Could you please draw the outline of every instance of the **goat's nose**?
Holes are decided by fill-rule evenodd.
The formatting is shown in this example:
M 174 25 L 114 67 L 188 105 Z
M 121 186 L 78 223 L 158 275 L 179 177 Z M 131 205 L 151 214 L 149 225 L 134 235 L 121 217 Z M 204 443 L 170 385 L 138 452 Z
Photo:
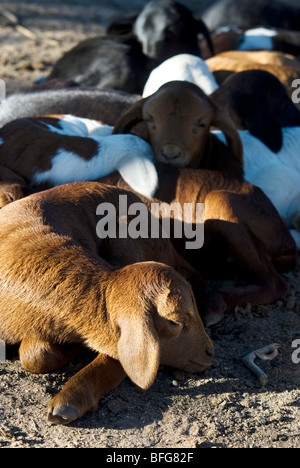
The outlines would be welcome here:
M 178 159 L 182 154 L 182 153 L 179 147 L 175 144 L 167 144 L 163 146 L 162 153 L 165 158 L 165 159 L 169 160 Z

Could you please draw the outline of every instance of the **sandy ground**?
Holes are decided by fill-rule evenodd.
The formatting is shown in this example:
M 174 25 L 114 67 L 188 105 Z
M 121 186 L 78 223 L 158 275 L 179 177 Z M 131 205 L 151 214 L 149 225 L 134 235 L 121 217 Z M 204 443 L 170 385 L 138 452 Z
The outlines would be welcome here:
M 146 393 L 139 393 L 129 379 L 103 400 L 97 411 L 66 427 L 48 425 L 45 417 L 47 404 L 71 376 L 87 362 L 89 358 L 78 359 L 61 371 L 44 376 L 32 375 L 22 369 L 15 350 L 9 351 L 7 362 L 0 365 L 0 448 L 26 447 L 45 448 L 65 447 L 152 448 L 273 447 L 300 448 L 300 364 L 293 363 L 292 357 L 294 340 L 300 339 L 300 258 L 297 269 L 285 275 L 291 286 L 291 295 L 270 306 L 239 308 L 210 333 L 216 348 L 216 359 L 214 365 L 203 374 L 195 376 L 165 368 L 161 369 L 153 386 Z M 2 6 L 18 16 L 21 25 L 32 33 L 22 30 L 0 19 L 0 78 L 5 80 L 8 94 L 32 85 L 36 78 L 47 75 L 52 65 L 62 54 L 80 40 L 103 32 L 103 27 L 114 16 L 129 13 L 146 2 L 137 0 L 126 2 L 115 0 L 108 2 L 96 1 L 46 0 L 26 1 L 13 0 L 1 2 Z M 270 378 L 266 387 L 261 387 L 257 379 L 243 364 L 241 359 L 246 353 L 271 343 L 279 343 L 281 347 L 278 357 L 271 362 L 259 363 Z M 196 1 L 184 2 L 193 8 Z

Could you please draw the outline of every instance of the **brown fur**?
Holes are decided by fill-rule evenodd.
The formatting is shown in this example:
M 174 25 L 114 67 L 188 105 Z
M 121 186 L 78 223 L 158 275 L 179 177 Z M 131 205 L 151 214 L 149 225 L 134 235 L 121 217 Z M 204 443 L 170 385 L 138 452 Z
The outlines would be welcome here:
M 96 236 L 96 208 L 101 203 L 111 203 L 118 209 L 119 194 L 128 194 L 129 204 L 141 201 L 134 194 L 92 182 L 66 185 L 34 195 L 9 205 L 0 211 L 0 250 L 1 254 L 0 277 L 0 338 L 8 344 L 20 344 L 20 358 L 24 367 L 31 372 L 48 372 L 66 364 L 74 354 L 76 345 L 86 346 L 99 354 L 95 361 L 73 378 L 49 405 L 49 418 L 50 422 L 66 424 L 96 407 L 100 398 L 120 382 L 126 374 L 139 386 L 146 389 L 152 384 L 160 363 L 192 372 L 199 372 L 211 364 L 212 344 L 204 330 L 190 285 L 172 267 L 183 273 L 194 271 L 175 251 L 168 239 L 136 240 L 119 239 L 116 243 L 111 239 L 108 244 Z M 118 267 L 108 264 L 106 253 L 115 250 L 113 257 Z M 156 259 L 167 264 L 155 263 Z
M 3 166 L 0 166 L 0 209 L 12 202 L 18 200 L 27 196 L 33 193 L 33 189 L 27 184 L 25 180 L 13 171 Z
M 295 266 L 297 251 L 295 243 L 272 203 L 260 189 L 246 182 L 229 178 L 217 171 L 173 167 L 159 164 L 159 188 L 155 196 L 157 200 L 169 203 L 178 202 L 182 207 L 186 203 L 205 203 L 205 232 L 204 247 L 197 251 L 193 250 L 184 252 L 186 259 L 206 278 L 214 278 L 218 273 L 223 280 L 230 270 L 230 266 L 227 262 L 228 256 L 233 257 L 235 269 L 246 282 L 245 287 L 238 287 L 227 290 L 222 290 L 208 297 L 202 314 L 207 325 L 220 320 L 226 311 L 232 310 L 235 306 L 250 303 L 254 305 L 270 303 L 287 294 L 290 288 L 278 272 Z M 128 188 L 118 174 L 102 179 L 103 182 Z M 183 246 L 177 240 L 176 245 L 177 250 L 183 253 Z
M 3 140 L 3 144 L 0 147 L 0 155 L 1 165 L 16 173 L 28 183 L 32 180 L 34 171 L 37 167 L 40 171 L 45 171 L 51 169 L 51 161 L 53 156 L 61 149 L 72 152 L 76 147 L 76 154 L 85 159 L 90 159 L 98 153 L 98 146 L 97 142 L 90 138 L 77 137 L 65 135 L 61 135 L 50 131 L 46 125 L 49 124 L 59 128 L 57 117 L 46 117 L 27 119 L 18 119 L 4 126 L 0 131 L 0 136 Z
M 281 82 L 285 87 L 290 97 L 293 91 L 292 84 L 294 80 L 300 78 L 300 61 L 295 58 L 294 56 L 278 52 L 261 51 L 257 52 L 249 51 L 228 51 L 220 54 L 207 60 L 207 64 L 212 72 L 219 74 L 218 81 L 221 82 L 220 73 L 224 73 L 224 79 L 228 78 L 228 72 L 239 72 L 252 69 L 261 69 L 274 74 Z
M 243 39 L 247 28 L 234 27 L 230 30 L 225 32 L 216 32 L 211 34 L 211 38 L 214 46 L 215 55 L 219 55 L 223 52 L 237 50 Z M 272 37 L 273 47 L 274 51 L 290 54 L 297 56 L 300 52 L 300 33 L 297 31 L 276 28 L 276 35 Z M 205 60 L 211 58 L 212 55 L 205 42 L 202 38 L 200 41 L 200 47 L 202 52 L 202 56 Z
M 227 177 L 217 171 L 183 168 L 176 168 L 167 165 L 157 164 L 159 176 L 159 188 L 153 201 L 185 204 L 205 203 L 205 238 L 204 247 L 199 251 L 185 251 L 183 243 L 186 239 L 172 239 L 177 251 L 187 259 L 204 278 L 213 278 L 217 272 L 222 280 L 232 269 L 226 261 L 228 255 L 234 258 L 240 275 L 244 276 L 248 285 L 243 288 L 235 288 L 222 292 L 217 303 L 209 297 L 204 309 L 201 307 L 201 313 L 207 325 L 217 321 L 227 312 L 236 306 L 250 303 L 254 305 L 267 304 L 288 293 L 288 285 L 278 273 L 294 267 L 297 255 L 296 245 L 274 206 L 262 191 L 249 183 Z M 193 283 L 198 305 L 203 303 L 202 288 L 196 273 L 180 261 L 176 269 Z M 117 250 L 108 245 L 101 247 L 107 251 L 107 260 L 116 265 L 126 262 L 126 252 L 120 244 Z M 117 172 L 99 180 L 103 183 L 114 185 L 124 189 L 131 190 Z M 136 249 L 135 240 L 127 240 L 130 244 L 130 258 L 134 261 L 141 261 Z M 144 249 L 151 257 L 153 246 Z M 167 251 L 163 246 L 158 257 Z M 164 262 L 174 265 L 170 259 L 163 259 Z M 150 201 L 143 199 L 149 205 Z M 197 287 L 200 292 L 197 296 Z
M 278 29 L 277 32 L 277 36 L 273 37 L 274 50 L 280 51 L 286 53 L 291 54 L 296 56 L 299 55 L 300 49 L 300 32 L 298 31 L 283 29 Z
M 225 32 L 215 32 L 211 34 L 211 38 L 214 46 L 215 55 L 221 54 L 223 52 L 231 50 L 236 50 L 240 44 L 242 40 L 244 35 L 244 31 L 239 28 L 235 28 Z M 205 42 L 203 39 L 200 39 L 200 45 L 202 52 L 202 56 L 205 60 L 212 57 L 212 55 Z
M 174 81 L 163 85 L 157 92 L 133 105 L 120 119 L 115 126 L 114 133 L 128 133 L 138 122 L 145 121 L 148 133 L 148 139 L 154 151 L 157 161 L 170 164 L 179 167 L 187 166 L 195 168 L 203 168 L 221 170 L 230 176 L 243 177 L 243 150 L 241 141 L 235 126 L 226 110 L 220 111 L 204 93 L 195 85 L 185 82 Z M 223 131 L 227 139 L 229 149 L 209 132 L 211 127 L 216 127 Z

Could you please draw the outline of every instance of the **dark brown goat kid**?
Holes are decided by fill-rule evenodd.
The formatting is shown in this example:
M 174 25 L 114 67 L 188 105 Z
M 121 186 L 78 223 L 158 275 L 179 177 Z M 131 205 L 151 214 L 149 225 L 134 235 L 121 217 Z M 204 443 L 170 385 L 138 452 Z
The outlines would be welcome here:
M 137 102 L 126 112 L 121 117 L 115 126 L 114 133 L 129 133 L 135 125 L 141 122 L 145 122 L 149 141 L 155 154 L 157 161 L 179 167 L 185 166 L 219 170 L 228 175 L 242 177 L 243 171 L 243 152 L 242 143 L 234 124 L 226 110 L 220 111 L 198 86 L 187 82 L 173 81 L 164 85 L 153 95 Z M 228 147 L 219 141 L 210 131 L 211 127 L 215 127 L 223 131 L 227 139 Z
M 294 268 L 297 256 L 296 244 L 271 202 L 260 189 L 246 182 L 227 177 L 218 171 L 174 167 L 169 165 L 157 164 L 159 179 L 159 188 L 155 195 L 156 201 L 165 202 L 167 210 L 162 216 L 169 217 L 168 204 L 179 203 L 183 209 L 187 202 L 195 207 L 197 203 L 204 203 L 204 247 L 199 250 L 185 250 L 180 240 L 174 239 L 176 247 L 205 279 L 223 279 L 237 274 L 245 280 L 245 285 L 216 291 L 205 298 L 197 297 L 198 304 L 204 303 L 200 310 L 206 326 L 216 323 L 237 306 L 249 303 L 253 305 L 270 304 L 288 293 L 290 287 L 279 273 Z M 124 188 L 128 188 L 118 173 L 100 180 L 105 183 L 109 183 Z M 197 222 L 195 217 L 193 223 Z
M 275 75 L 263 70 L 247 70 L 235 74 L 227 79 L 210 97 L 218 109 L 224 110 L 229 113 L 237 128 L 241 130 L 245 129 L 250 131 L 251 134 L 260 140 L 274 152 L 280 151 L 283 144 L 283 135 L 282 128 L 287 127 L 295 127 L 300 126 L 300 112 L 289 97 L 285 87 Z

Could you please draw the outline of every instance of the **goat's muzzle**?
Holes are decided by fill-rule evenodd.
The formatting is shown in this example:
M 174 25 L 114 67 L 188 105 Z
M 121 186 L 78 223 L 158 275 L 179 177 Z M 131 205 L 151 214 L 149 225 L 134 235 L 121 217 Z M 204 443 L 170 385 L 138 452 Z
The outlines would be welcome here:
M 189 360 L 189 361 L 186 366 L 186 371 L 192 373 L 197 373 L 202 372 L 213 364 L 214 356 L 214 350 L 213 346 L 210 346 L 205 352 L 205 356 L 202 356 L 201 360 L 197 360 L 196 356 L 194 359 Z
M 164 145 L 161 151 L 161 153 L 166 162 L 174 161 L 180 159 L 182 156 L 182 152 L 179 146 L 175 144 L 167 144 L 165 145 Z

